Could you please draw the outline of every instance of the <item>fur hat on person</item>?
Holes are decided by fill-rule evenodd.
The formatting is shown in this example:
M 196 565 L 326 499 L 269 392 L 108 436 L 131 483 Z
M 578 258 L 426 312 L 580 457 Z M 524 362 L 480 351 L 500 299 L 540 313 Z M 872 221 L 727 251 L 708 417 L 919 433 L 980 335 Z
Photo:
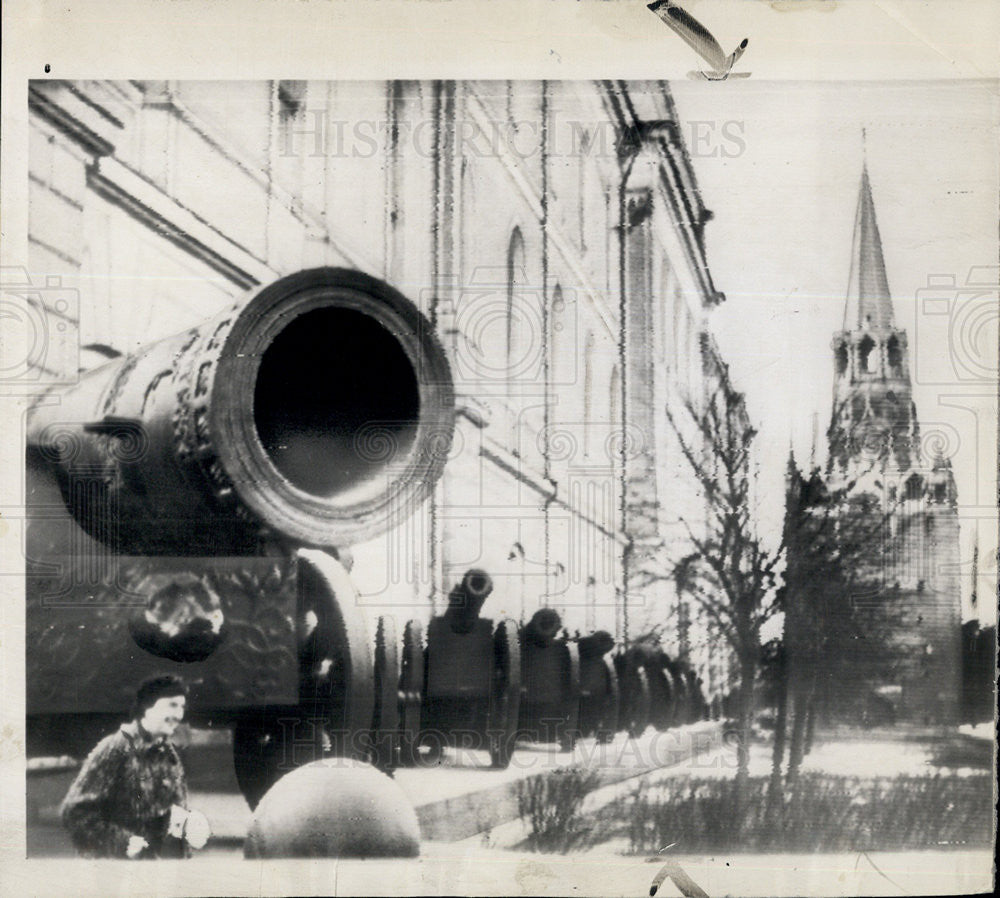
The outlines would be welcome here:
M 168 674 L 149 678 L 143 681 L 138 688 L 132 708 L 132 720 L 140 720 L 144 715 L 146 710 L 151 707 L 161 698 L 166 697 L 181 696 L 188 697 L 188 688 L 182 679 L 174 675 Z

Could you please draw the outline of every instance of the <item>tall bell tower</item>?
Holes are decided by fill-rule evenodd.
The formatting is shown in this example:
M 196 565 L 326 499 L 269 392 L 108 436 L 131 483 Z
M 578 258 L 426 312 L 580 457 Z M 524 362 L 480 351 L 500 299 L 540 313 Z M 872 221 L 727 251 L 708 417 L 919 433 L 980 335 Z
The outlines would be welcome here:
M 866 493 L 876 499 L 871 513 L 884 516 L 883 541 L 875 555 L 881 602 L 892 603 L 895 616 L 894 659 L 884 665 L 880 686 L 893 696 L 899 718 L 916 723 L 953 723 L 957 718 L 960 692 L 961 638 L 957 494 L 950 460 L 940 455 L 925 459 L 921 451 L 920 430 L 912 394 L 906 332 L 896 326 L 867 165 L 863 169 L 855 223 L 848 291 L 842 328 L 834 335 L 834 390 L 829 442 L 828 477 L 833 488 L 851 485 L 855 494 Z
M 906 332 L 896 327 L 868 172 L 864 167 L 855 222 L 850 275 L 842 328 L 833 339 L 835 374 L 830 450 L 831 474 L 834 480 L 869 479 L 868 475 L 887 465 L 905 470 L 919 463 L 919 427 L 912 397 Z

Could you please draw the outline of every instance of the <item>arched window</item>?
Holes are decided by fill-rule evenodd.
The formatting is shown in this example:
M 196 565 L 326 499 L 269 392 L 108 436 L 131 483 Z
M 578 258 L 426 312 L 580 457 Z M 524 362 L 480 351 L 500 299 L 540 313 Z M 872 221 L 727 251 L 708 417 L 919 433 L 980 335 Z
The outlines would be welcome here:
M 572 335 L 568 333 L 570 314 L 561 286 L 558 282 L 554 287 L 549 314 L 549 330 L 550 382 L 556 386 L 566 384 L 573 377 L 572 354 L 575 348 L 572 344 Z
M 621 394 L 622 385 L 620 372 L 618 364 L 614 364 L 611 370 L 608 409 L 609 434 L 623 434 L 623 430 Z M 609 453 L 612 470 L 615 478 L 619 477 L 621 472 L 621 455 L 610 448 L 615 442 L 610 440 L 604 444 L 608 447 L 604 450 Z
M 921 477 L 917 474 L 913 474 L 905 481 L 905 498 L 908 500 L 915 500 L 920 499 L 923 491 L 923 482 Z
M 672 330 L 673 342 L 673 358 L 670 362 L 675 372 L 675 382 L 680 382 L 681 372 L 686 372 L 687 368 L 684 354 L 686 350 L 686 336 L 684 331 L 685 313 L 684 299 L 679 284 L 675 284 L 675 289 L 671 300 L 673 308 L 673 326 Z
M 859 364 L 860 370 L 864 373 L 877 373 L 877 356 L 874 351 L 875 347 L 875 343 L 870 337 L 866 335 L 859 345 Z
M 838 375 L 842 375 L 847 371 L 849 359 L 848 350 L 846 344 L 842 343 L 838 345 L 836 352 L 836 372 Z
M 592 331 L 588 331 L 585 340 L 584 347 L 583 412 L 583 430 L 584 456 L 590 456 L 591 424 L 593 418 L 593 403 L 594 351 L 595 339 Z
M 621 423 L 621 381 L 619 368 L 617 362 L 612 368 L 610 382 L 609 411 L 610 422 L 614 429 Z
M 526 278 L 526 264 L 524 242 L 520 227 L 515 227 L 512 232 L 508 246 L 507 263 L 506 352 L 507 374 L 509 379 L 522 360 L 524 336 L 522 332 L 524 317 L 523 311 L 517 308 L 518 304 L 524 301 L 522 293 Z
M 894 335 L 889 338 L 886 345 L 889 370 L 893 376 L 901 376 L 902 372 L 902 355 L 898 338 Z
M 585 612 L 585 623 L 588 630 L 593 631 L 597 627 L 596 614 L 596 580 L 594 576 L 588 576 L 586 581 L 585 592 L 586 611 Z

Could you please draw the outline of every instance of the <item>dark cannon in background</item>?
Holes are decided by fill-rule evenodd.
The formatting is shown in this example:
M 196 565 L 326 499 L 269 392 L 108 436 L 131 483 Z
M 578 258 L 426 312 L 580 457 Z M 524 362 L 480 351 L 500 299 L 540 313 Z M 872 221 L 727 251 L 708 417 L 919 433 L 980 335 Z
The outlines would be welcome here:
M 580 662 L 580 700 L 579 723 L 581 736 L 595 737 L 600 742 L 610 742 L 618 728 L 621 697 L 618 676 L 614 661 L 610 653 L 614 646 L 614 638 L 604 630 L 591 633 L 577 639 Z
M 444 745 L 457 740 L 467 747 L 488 747 L 492 766 L 505 769 L 510 763 L 516 732 L 522 680 L 521 652 L 516 624 L 507 618 L 496 623 L 478 616 L 493 587 L 492 578 L 482 570 L 472 568 L 450 592 L 446 612 L 429 620 L 426 648 L 422 647 L 422 629 L 416 620 L 406 624 L 400 695 L 403 720 L 401 760 L 405 763 L 419 762 L 424 748 L 433 762 Z M 415 728 L 414 704 L 419 693 L 419 728 Z
M 233 727 L 236 777 L 251 806 L 287 769 L 331 752 L 364 759 L 384 753 L 383 732 L 396 730 L 398 667 L 394 637 L 383 620 L 376 659 L 345 561 L 347 547 L 397 525 L 429 492 L 442 473 L 454 427 L 454 396 L 447 359 L 418 308 L 390 286 L 359 272 L 327 268 L 298 272 L 253 293 L 248 299 L 196 327 L 85 373 L 75 385 L 43 394 L 29 412 L 27 446 L 27 754 L 82 756 L 127 713 L 135 688 L 145 676 L 167 672 L 181 675 L 191 686 L 188 717 L 194 724 Z
M 650 724 L 651 702 L 651 693 L 648 675 L 640 657 L 632 649 L 616 651 L 613 661 L 618 681 L 620 697 L 617 729 L 626 733 L 633 738 L 641 736 Z
M 506 618 L 497 624 L 478 615 L 494 586 L 487 572 L 472 568 L 450 592 L 446 611 L 430 620 L 425 645 L 420 621 L 412 620 L 405 626 L 400 676 L 394 709 L 395 733 L 384 733 L 387 743 L 395 745 L 399 764 L 438 764 L 445 746 L 488 750 L 493 767 L 508 767 L 517 740 L 545 743 L 558 742 L 564 752 L 572 749 L 578 737 L 591 737 L 607 743 L 621 730 L 637 738 L 652 724 L 660 732 L 708 718 L 710 712 L 702 694 L 700 681 L 688 665 L 671 659 L 655 641 L 639 640 L 612 653 L 616 641 L 604 630 L 566 639 L 558 611 L 542 607 L 523 628 Z M 385 706 L 391 704 L 391 687 L 386 692 Z
M 628 668 L 642 671 L 648 687 L 648 723 L 658 730 L 663 731 L 707 718 L 709 709 L 702 692 L 700 683 L 693 670 L 683 662 L 671 659 L 655 639 L 640 638 L 633 643 L 626 652 L 622 663 Z
M 521 700 L 517 734 L 531 742 L 558 742 L 563 751 L 572 749 L 579 735 L 579 717 L 581 676 L 580 647 L 578 643 L 559 636 L 562 623 L 559 613 L 551 608 L 540 608 L 521 632 L 522 673 Z

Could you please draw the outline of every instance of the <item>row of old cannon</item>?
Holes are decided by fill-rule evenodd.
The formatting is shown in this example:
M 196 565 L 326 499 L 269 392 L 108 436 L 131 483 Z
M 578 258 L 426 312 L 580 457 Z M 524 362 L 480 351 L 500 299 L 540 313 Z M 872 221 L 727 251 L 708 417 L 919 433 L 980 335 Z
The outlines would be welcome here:
M 608 742 L 620 731 L 637 737 L 651 725 L 661 731 L 712 716 L 698 677 L 688 665 L 672 659 L 653 642 L 643 641 L 622 648 L 606 630 L 571 636 L 563 628 L 558 611 L 541 607 L 523 628 L 508 618 L 495 622 L 479 614 L 494 585 L 487 572 L 474 568 L 450 591 L 446 612 L 429 620 L 426 632 L 418 620 L 405 624 L 400 655 L 391 618 L 379 619 L 375 657 L 376 697 L 373 729 L 376 763 L 384 768 L 436 763 L 444 746 L 488 750 L 492 767 L 508 767 L 516 741 L 558 744 L 563 751 L 570 751 L 581 736 Z

